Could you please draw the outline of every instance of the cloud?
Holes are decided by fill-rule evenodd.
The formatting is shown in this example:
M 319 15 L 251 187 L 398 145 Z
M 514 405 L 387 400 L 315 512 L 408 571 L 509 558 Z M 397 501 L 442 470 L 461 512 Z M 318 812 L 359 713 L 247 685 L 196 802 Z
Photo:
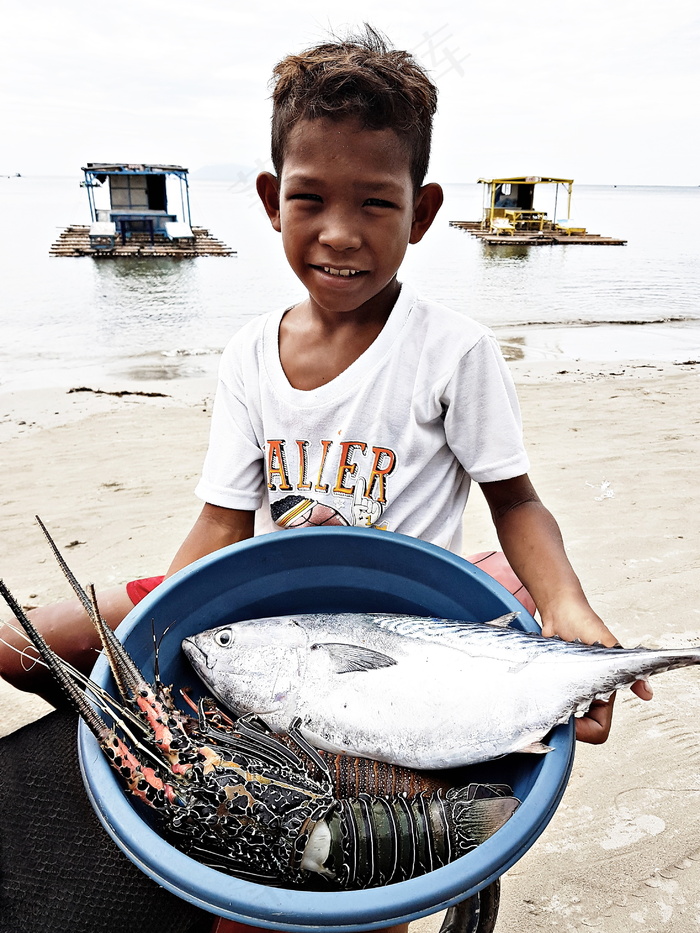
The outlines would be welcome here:
M 433 165 L 447 181 L 472 181 L 481 174 L 532 172 L 574 172 L 580 181 L 698 184 L 692 115 L 698 91 L 700 21 L 694 3 L 679 0 L 641 5 L 631 0 L 572 2 L 565 0 L 504 0 L 493 6 L 470 0 L 436 0 L 428 7 L 395 2 L 355 2 L 351 19 L 318 2 L 269 0 L 264 7 L 212 0 L 125 0 L 117 6 L 99 8 L 83 0 L 27 0 L 5 11 L 0 49 L 3 71 L 2 121 L 6 137 L 0 172 L 74 174 L 86 160 L 179 161 L 194 169 L 202 165 L 233 162 L 249 164 L 267 156 L 269 116 L 268 81 L 272 66 L 282 56 L 369 20 L 388 33 L 395 45 L 414 50 L 437 79 L 441 92 Z

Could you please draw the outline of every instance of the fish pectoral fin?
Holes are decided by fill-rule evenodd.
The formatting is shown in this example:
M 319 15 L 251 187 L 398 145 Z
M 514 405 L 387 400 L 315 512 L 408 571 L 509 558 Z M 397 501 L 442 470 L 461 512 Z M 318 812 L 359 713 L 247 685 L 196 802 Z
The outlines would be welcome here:
M 311 650 L 324 650 L 331 660 L 335 674 L 340 674 L 352 672 L 367 671 L 393 666 L 397 663 L 395 659 L 369 648 L 352 644 L 338 643 L 316 643 L 311 646 Z
M 518 663 L 510 664 L 507 669 L 508 674 L 516 674 L 523 670 L 530 664 L 532 659 L 530 657 L 526 657 L 526 658 Z
M 545 754 L 554 750 L 553 747 L 548 746 L 539 741 L 535 741 L 517 750 L 518 753 L 537 754 Z
M 519 612 L 511 612 L 494 619 L 488 620 L 487 624 L 498 627 L 505 628 L 512 627 L 512 624 L 520 614 Z

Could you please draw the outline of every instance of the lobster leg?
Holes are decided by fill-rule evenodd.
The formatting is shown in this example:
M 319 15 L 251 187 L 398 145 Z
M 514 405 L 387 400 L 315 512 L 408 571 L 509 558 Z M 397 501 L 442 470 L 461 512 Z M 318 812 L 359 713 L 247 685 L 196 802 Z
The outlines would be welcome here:
M 448 909 L 438 933 L 493 933 L 497 917 L 500 899 L 500 879 L 497 879 L 478 893 Z

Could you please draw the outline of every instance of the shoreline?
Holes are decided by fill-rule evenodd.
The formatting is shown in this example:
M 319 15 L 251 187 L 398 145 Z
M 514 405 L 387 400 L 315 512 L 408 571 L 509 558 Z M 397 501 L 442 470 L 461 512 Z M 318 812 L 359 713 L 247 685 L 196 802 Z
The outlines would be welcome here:
M 700 643 L 700 555 L 697 548 L 700 506 L 695 479 L 700 456 L 700 365 L 643 360 L 603 363 L 564 360 L 533 362 L 510 363 L 518 387 L 534 486 L 560 523 L 569 554 L 593 605 L 624 644 L 669 647 Z M 129 382 L 115 376 L 88 384 L 86 392 L 39 389 L 0 393 L 0 438 L 2 454 L 2 508 L 0 512 L 0 574 L 24 606 L 35 606 L 70 595 L 33 518 L 41 515 L 80 581 L 103 587 L 163 571 L 202 505 L 192 494 L 206 449 L 215 377 Z M 672 920 L 675 933 L 697 931 L 696 905 L 700 902 L 700 825 L 695 804 L 700 794 L 700 765 L 695 726 L 700 705 L 700 678 L 688 668 L 655 679 L 655 701 L 646 705 L 624 690 L 618 699 L 611 738 L 603 747 L 578 746 L 572 775 L 562 803 L 544 834 L 504 878 L 498 928 L 514 929 L 525 921 L 528 931 L 600 929 L 604 933 L 628 933 L 640 926 L 659 930 Z M 49 710 L 43 703 L 2 683 L 0 687 L 0 733 L 9 732 Z M 494 533 L 483 498 L 475 488 L 465 512 L 464 554 L 494 548 Z M 440 917 L 418 922 L 432 933 Z M 115 394 L 126 389 L 165 395 Z
M 161 405 L 165 408 L 211 407 L 217 380 L 215 371 L 175 377 L 165 363 L 161 371 L 151 366 L 148 378 L 136 378 L 127 372 L 109 373 L 101 370 L 88 373 L 84 371 L 66 372 L 58 383 L 52 380 L 45 385 L 40 378 L 29 380 L 28 385 L 0 384 L 0 443 L 40 430 L 78 422 L 94 415 Z M 641 380 L 685 373 L 700 372 L 700 359 L 674 360 L 656 360 L 646 358 L 596 361 L 561 357 L 554 359 L 509 358 L 508 364 L 519 391 L 524 386 L 548 383 L 590 382 L 605 379 Z
M 559 364 L 563 367 L 627 364 L 681 365 L 700 361 L 700 319 L 689 318 L 672 320 L 588 322 L 581 320 L 564 323 L 511 323 L 491 327 L 508 362 L 535 368 L 540 364 Z M 4 395 L 27 391 L 58 390 L 87 385 L 105 390 L 116 388 L 143 389 L 145 384 L 153 391 L 182 393 L 183 386 L 216 378 L 222 348 L 144 350 L 138 354 L 109 356 L 96 363 L 69 359 L 57 366 L 55 360 L 5 360 L 4 375 L 0 382 L 0 408 Z

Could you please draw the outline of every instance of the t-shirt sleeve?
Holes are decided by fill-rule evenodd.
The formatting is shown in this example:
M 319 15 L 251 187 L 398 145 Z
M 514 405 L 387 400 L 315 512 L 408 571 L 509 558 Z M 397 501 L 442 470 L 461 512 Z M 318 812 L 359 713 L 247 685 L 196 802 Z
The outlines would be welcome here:
M 235 354 L 229 346 L 222 357 L 219 380 L 213 409 L 209 445 L 200 479 L 194 493 L 209 504 L 228 508 L 246 510 L 257 510 L 263 501 L 264 485 L 263 454 L 251 420 L 250 401 L 246 399 L 244 384 L 240 367 L 237 363 Z
M 516 391 L 512 377 L 493 334 L 486 334 L 462 357 L 443 391 L 441 398 L 447 442 L 471 478 L 478 483 L 509 479 L 526 473 L 529 469 L 529 461 L 523 444 L 521 415 Z

